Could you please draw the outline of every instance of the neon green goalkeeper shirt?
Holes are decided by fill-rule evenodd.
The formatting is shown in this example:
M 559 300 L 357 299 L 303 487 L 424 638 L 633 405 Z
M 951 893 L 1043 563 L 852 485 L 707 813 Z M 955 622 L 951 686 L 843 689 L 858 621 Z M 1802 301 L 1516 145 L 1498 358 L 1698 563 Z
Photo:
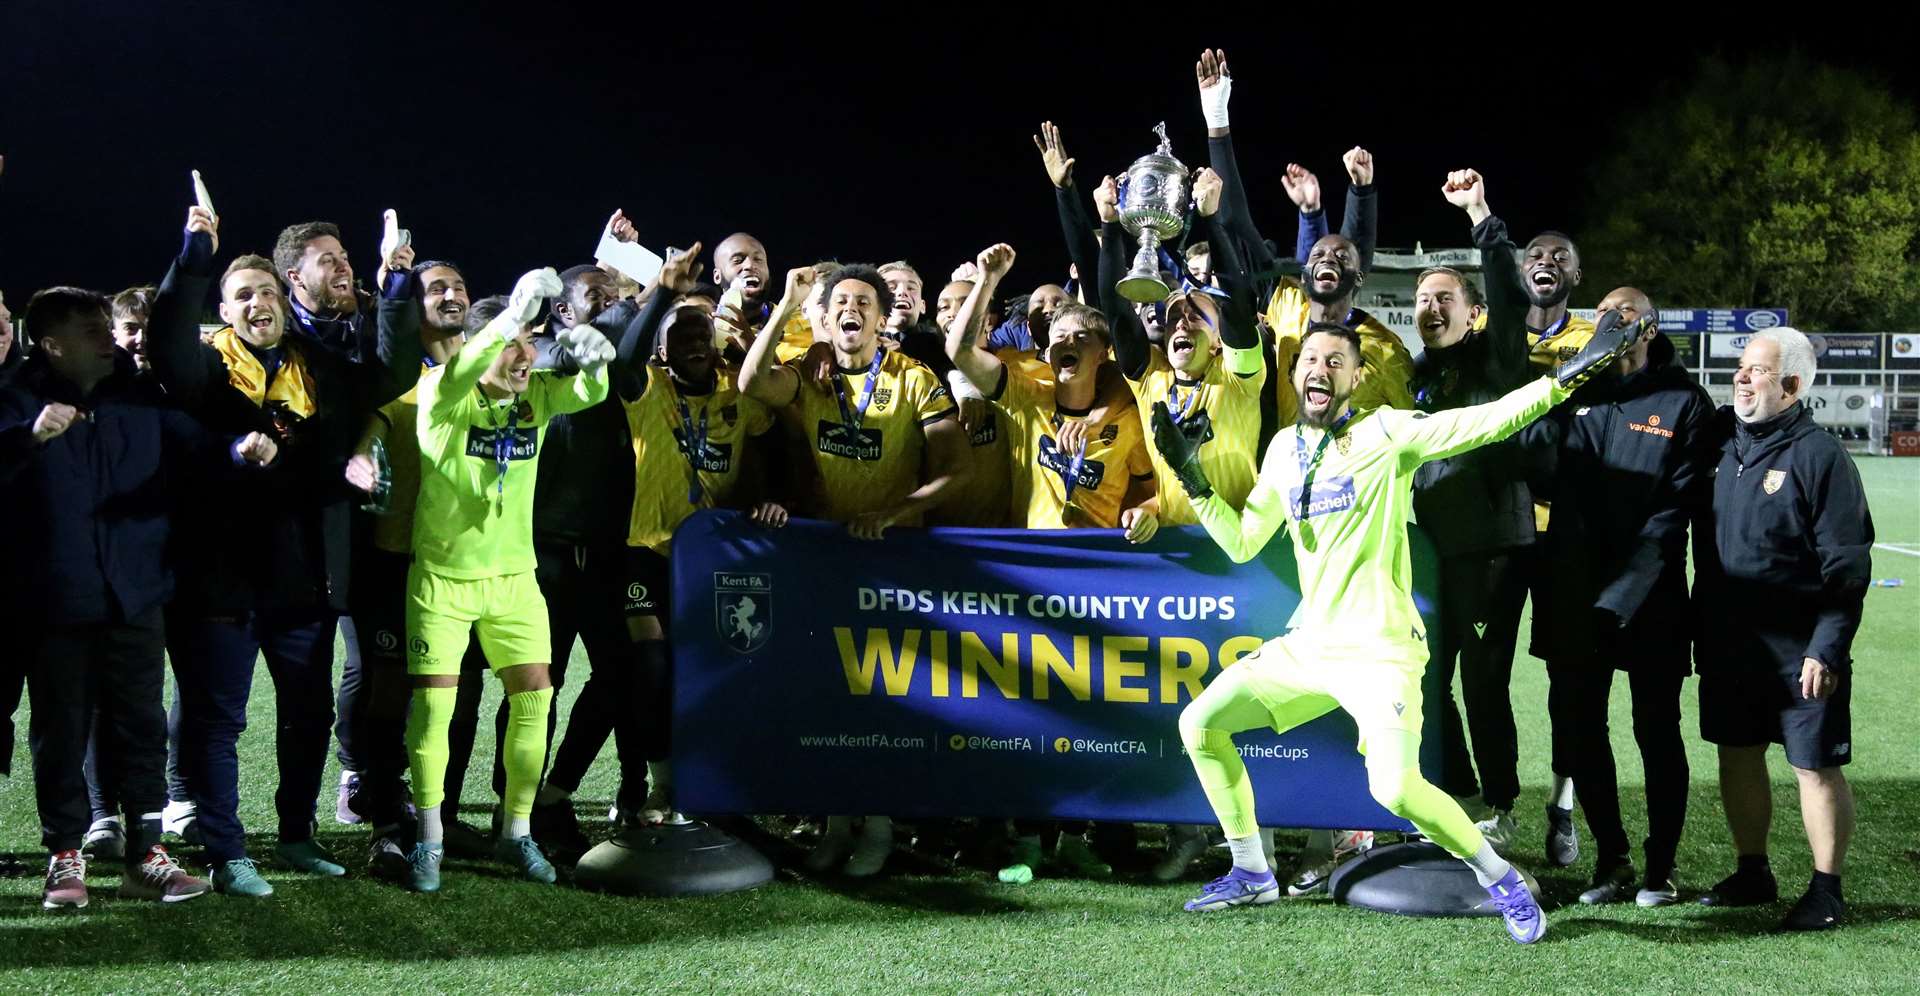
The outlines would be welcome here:
M 421 481 L 414 522 L 413 547 L 416 560 L 425 570 L 450 578 L 470 580 L 534 571 L 532 513 L 541 439 L 552 415 L 580 411 L 609 395 L 609 377 L 605 365 L 591 374 L 560 376 L 546 370 L 534 370 L 524 394 L 500 401 L 484 395 L 478 382 L 504 348 L 515 324 L 504 316 L 487 325 L 443 366 L 425 372 L 418 384 L 417 433 L 420 447 Z
M 1302 425 L 1276 433 L 1242 513 L 1215 494 L 1196 505 L 1201 523 L 1236 563 L 1251 560 L 1282 527 L 1290 524 L 1302 600 L 1287 627 L 1322 647 L 1393 647 L 1426 656 L 1424 629 L 1413 600 L 1408 536 L 1414 472 L 1424 462 L 1451 456 L 1512 435 L 1569 395 L 1551 378 L 1542 378 L 1488 404 L 1434 413 L 1382 408 L 1348 416 L 1324 446 L 1328 433 Z

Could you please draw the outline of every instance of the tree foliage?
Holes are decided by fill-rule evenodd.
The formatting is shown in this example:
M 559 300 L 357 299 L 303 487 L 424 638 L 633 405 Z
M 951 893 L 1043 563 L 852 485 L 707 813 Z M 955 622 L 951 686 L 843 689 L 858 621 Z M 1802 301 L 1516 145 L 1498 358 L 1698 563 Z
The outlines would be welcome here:
M 1788 307 L 1795 324 L 1808 329 L 1882 329 L 1920 326 L 1920 142 L 1913 107 L 1861 74 L 1792 56 L 1737 65 L 1713 57 L 1703 61 L 1692 78 L 1632 121 L 1631 131 L 1599 158 L 1581 241 L 1584 266 L 1604 288 L 1629 283 L 1646 290 L 1658 304 L 1699 307 Z

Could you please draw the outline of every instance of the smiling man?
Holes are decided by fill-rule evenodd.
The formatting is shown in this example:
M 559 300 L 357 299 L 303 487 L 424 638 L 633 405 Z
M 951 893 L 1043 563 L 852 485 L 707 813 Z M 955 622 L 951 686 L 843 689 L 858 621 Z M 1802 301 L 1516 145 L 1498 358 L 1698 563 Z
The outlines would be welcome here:
M 239 812 L 238 738 L 247 725 L 247 705 L 257 661 L 264 656 L 276 693 L 279 839 L 275 856 L 296 869 L 337 877 L 345 871 L 314 838 L 313 814 L 333 718 L 331 681 L 336 624 L 349 595 L 349 493 L 339 479 L 369 413 L 406 391 L 418 374 L 421 356 L 409 250 L 401 247 L 385 260 L 373 360 L 357 363 L 299 332 L 272 261 L 243 255 L 218 274 L 214 266 L 219 220 L 197 206 L 189 210 L 186 244 L 162 283 L 153 308 L 147 349 L 154 377 L 173 401 L 218 433 L 268 433 L 279 446 L 283 484 L 231 480 L 177 514 L 178 548 L 194 554 L 181 558 L 168 635 L 181 701 L 180 764 L 214 871 L 213 886 L 228 895 L 267 896 L 273 891 L 248 857 Z M 217 275 L 224 328 L 203 344 L 199 327 L 202 304 Z
M 1351 401 L 1364 360 L 1357 332 L 1325 321 L 1308 326 L 1293 379 L 1301 413 L 1292 431 L 1275 438 L 1244 512 L 1235 511 L 1198 472 L 1181 476 L 1209 534 L 1237 563 L 1251 560 L 1282 527 L 1291 531 L 1302 599 L 1286 633 L 1217 675 L 1180 716 L 1181 737 L 1228 839 L 1235 867 L 1186 905 L 1195 913 L 1275 901 L 1281 889 L 1261 848 L 1252 791 L 1231 734 L 1267 726 L 1282 732 L 1338 708 L 1352 716 L 1359 728 L 1370 790 L 1376 800 L 1471 867 L 1516 941 L 1529 944 L 1545 934 L 1545 918 L 1520 873 L 1496 854 L 1456 802 L 1422 778 L 1417 764 L 1421 718 L 1421 676 L 1427 653 L 1425 632 L 1413 602 L 1406 532 L 1414 469 L 1427 460 L 1451 456 L 1509 436 L 1567 397 L 1580 380 L 1613 361 L 1625 344 L 1621 337 L 1600 341 L 1556 379 L 1542 378 L 1486 405 L 1432 414 L 1358 410 Z M 1163 402 L 1154 403 L 1155 442 L 1175 465 L 1189 461 L 1191 448 Z
M 878 540 L 890 526 L 921 526 L 926 514 L 949 500 L 968 475 L 968 443 L 947 388 L 928 368 L 897 350 L 884 349 L 878 338 L 894 304 L 886 280 L 871 266 L 845 264 L 819 277 L 812 266 L 788 271 L 784 293 L 767 324 L 780 329 L 813 296 L 815 283 L 824 284 L 814 325 L 831 352 L 833 370 L 823 385 L 804 373 L 806 357 L 775 365 L 775 335 L 757 336 L 738 376 L 739 392 L 776 410 L 785 409 L 799 426 L 811 452 L 818 490 L 808 502 L 812 515 L 847 524 L 849 533 L 860 540 Z M 869 815 L 844 871 L 858 878 L 881 870 L 893 844 L 890 819 Z M 852 830 L 849 816 L 830 816 L 827 834 L 808 861 L 823 871 L 845 857 Z
M 1110 177 L 1094 195 L 1104 228 L 1098 281 L 1103 307 L 1114 327 L 1117 362 L 1131 389 L 1144 431 L 1150 431 L 1148 414 L 1154 401 L 1164 400 L 1197 453 L 1200 468 L 1231 507 L 1242 507 L 1257 475 L 1261 395 L 1265 388 L 1266 370 L 1253 313 L 1253 294 L 1219 214 L 1222 181 L 1211 169 L 1201 169 L 1193 182 L 1198 214 L 1218 242 L 1222 264 L 1217 274 L 1224 291 L 1186 283 L 1166 301 L 1164 351 L 1154 348 L 1133 309 L 1118 295 L 1117 282 L 1130 265 Z M 1182 468 L 1172 466 L 1157 448 L 1149 448 L 1157 484 L 1159 521 L 1166 525 L 1198 524 L 1200 519 L 1175 479 Z
M 571 327 L 557 334 L 558 347 L 567 350 L 578 372 L 565 376 L 534 369 L 537 352 L 529 326 L 544 299 L 561 294 L 560 276 L 548 269 L 525 274 L 517 284 L 505 310 L 448 360 L 419 379 L 417 426 L 422 465 L 407 609 L 408 665 L 415 687 L 407 727 L 414 800 L 419 819 L 418 842 L 410 856 L 409 888 L 424 892 L 438 890 L 444 846 L 443 812 L 449 730 L 469 634 L 476 634 L 490 666 L 501 679 L 510 715 L 498 749 L 505 765 L 504 821 L 494 854 L 530 881 L 552 883 L 557 875 L 531 834 L 532 809 L 545 756 L 547 718 L 553 693 L 547 607 L 536 579 L 532 523 L 535 485 L 547 421 L 556 413 L 580 410 L 606 399 L 613 346 L 589 325 Z
M 1781 924 L 1788 930 L 1810 930 L 1834 927 L 1846 914 L 1840 879 L 1854 823 L 1854 797 L 1842 770 L 1852 759 L 1850 705 L 1855 678 L 1852 651 L 1871 574 L 1875 530 L 1857 469 L 1840 443 L 1817 424 L 1804 401 L 1817 370 L 1808 337 L 1786 327 L 1754 334 L 1742 353 L 1731 406 L 1719 412 L 1723 437 L 1708 512 L 1693 528 L 1701 733 L 1719 749 L 1720 790 L 1737 857 L 1737 869 L 1699 900 L 1709 906 L 1742 906 L 1773 902 L 1778 888 L 1767 857 L 1773 803 L 1765 756 L 1769 743 L 1780 743 L 1795 775 L 1814 871 L 1808 888 Z

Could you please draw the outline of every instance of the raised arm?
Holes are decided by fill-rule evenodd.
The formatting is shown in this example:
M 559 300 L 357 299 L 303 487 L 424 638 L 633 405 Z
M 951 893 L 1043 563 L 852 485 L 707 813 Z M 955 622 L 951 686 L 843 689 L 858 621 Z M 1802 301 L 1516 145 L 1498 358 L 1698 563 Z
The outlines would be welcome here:
M 1502 222 L 1489 211 L 1485 181 L 1476 171 L 1469 169 L 1450 172 L 1441 192 L 1448 202 L 1465 211 L 1472 227 L 1472 240 L 1481 250 L 1488 306 L 1483 335 L 1488 339 L 1486 352 L 1489 378 L 1500 390 L 1510 390 L 1531 379 L 1525 320 L 1528 308 L 1518 282 L 1517 266 Z
M 147 354 L 157 380 L 182 404 L 196 404 L 210 381 L 209 352 L 200 339 L 199 314 L 214 278 L 213 262 L 217 247 L 218 218 L 197 206 L 188 210 L 183 248 L 162 280 L 149 318 Z
M 1369 274 L 1377 238 L 1378 204 L 1375 194 L 1373 161 L 1369 152 L 1357 145 L 1344 154 L 1343 160 L 1350 182 L 1343 220 L 1342 235 L 1354 243 L 1359 251 L 1361 272 Z
M 389 210 L 385 213 L 386 234 L 382 241 L 381 291 L 376 314 L 375 363 L 369 364 L 373 378 L 369 402 L 371 407 L 381 406 L 403 395 L 417 383 L 425 356 L 420 334 L 422 313 L 417 280 L 411 271 L 416 256 L 409 235 L 401 239 L 396 212 Z
M 1206 232 L 1214 259 L 1213 268 L 1222 290 L 1227 293 L 1220 336 L 1223 346 L 1232 350 L 1255 350 L 1260 346 L 1255 314 L 1255 293 L 1219 210 L 1222 180 L 1209 169 L 1203 169 L 1195 181 L 1196 211 Z
M 1036 147 L 1041 152 L 1043 164 L 1055 191 L 1056 211 L 1071 262 L 1083 281 L 1092 273 L 1100 248 L 1072 177 L 1072 171 L 1075 161 L 1067 155 L 1058 127 L 1049 121 L 1041 124 L 1040 133 L 1032 137 Z
M 1287 495 L 1279 482 L 1284 480 L 1281 464 L 1283 447 L 1270 446 L 1261 471 L 1242 511 L 1237 511 L 1225 500 L 1209 489 L 1204 496 L 1194 499 L 1193 504 L 1201 523 L 1214 541 L 1235 563 L 1245 563 L 1255 557 L 1288 522 Z M 1292 459 L 1290 451 L 1284 458 Z
M 702 245 L 697 242 L 684 251 L 670 249 L 655 282 L 655 291 L 634 313 L 621 329 L 604 331 L 617 336 L 614 387 L 626 399 L 638 398 L 645 390 L 650 358 L 664 352 L 667 316 L 671 313 L 679 297 L 693 288 L 697 280 L 697 267 Z
M 946 351 L 958 371 L 977 388 L 990 397 L 996 395 L 1004 369 L 1003 365 L 981 340 L 987 308 L 1002 279 L 1012 266 L 1016 254 L 1012 247 L 1003 243 L 982 250 L 976 259 L 977 272 L 972 290 L 947 329 Z
M 1550 376 L 1541 377 L 1489 403 L 1433 413 L 1414 413 L 1384 409 L 1376 412 L 1405 460 L 1411 465 L 1452 456 L 1511 436 L 1566 399 L 1582 384 L 1612 363 L 1652 326 L 1653 315 L 1644 315 L 1631 322 L 1623 321 L 1616 310 L 1604 314 L 1587 346 Z
M 1107 318 L 1113 336 L 1116 361 L 1121 373 L 1131 380 L 1140 380 L 1150 369 L 1152 348 L 1132 303 L 1120 295 L 1117 284 L 1130 270 L 1131 263 L 1124 229 L 1119 222 L 1117 182 L 1110 176 L 1104 178 L 1093 198 L 1103 230 L 1096 279 L 1099 308 Z
M 1227 231 L 1242 242 L 1242 261 L 1252 267 L 1249 276 L 1274 272 L 1278 261 L 1253 223 L 1231 135 L 1228 111 L 1232 88 L 1232 80 L 1224 50 L 1203 50 L 1195 68 L 1203 116 L 1208 124 L 1209 164 L 1223 181 L 1222 208 Z
M 503 311 L 464 344 L 446 363 L 430 408 L 431 417 L 443 420 L 475 387 L 509 340 L 517 336 L 537 316 L 544 300 L 562 293 L 563 287 L 557 273 L 550 267 L 525 273 L 517 282 Z
M 811 292 L 816 276 L 811 265 L 788 270 L 783 295 L 761 333 L 755 337 L 739 373 L 737 385 L 741 392 L 775 408 L 783 407 L 794 402 L 800 388 L 800 376 L 792 367 L 774 364 L 774 346 L 781 330 Z M 824 331 L 815 329 L 816 338 Z

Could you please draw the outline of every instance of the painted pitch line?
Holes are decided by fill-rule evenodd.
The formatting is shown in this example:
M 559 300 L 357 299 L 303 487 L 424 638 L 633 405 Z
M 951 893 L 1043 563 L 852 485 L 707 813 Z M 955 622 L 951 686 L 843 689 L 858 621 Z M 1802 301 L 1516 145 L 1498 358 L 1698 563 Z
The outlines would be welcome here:
M 1911 556 L 1920 557 L 1920 549 L 1915 549 L 1903 546 L 1875 542 L 1874 548 Z

